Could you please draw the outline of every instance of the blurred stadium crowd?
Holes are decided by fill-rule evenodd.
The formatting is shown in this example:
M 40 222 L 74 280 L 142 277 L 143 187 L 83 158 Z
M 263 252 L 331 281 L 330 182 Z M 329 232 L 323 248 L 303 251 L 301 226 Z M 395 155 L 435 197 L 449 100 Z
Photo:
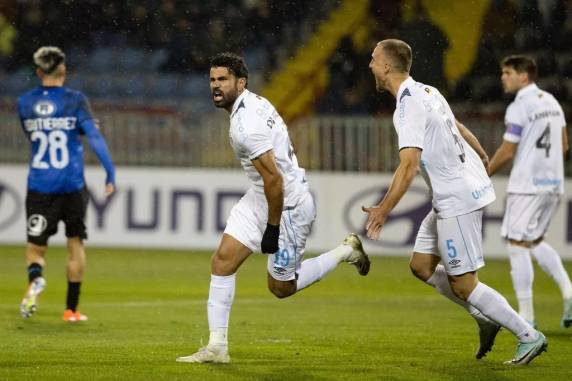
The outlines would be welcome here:
M 118 164 L 217 167 L 234 166 L 231 151 L 197 149 L 197 144 L 206 147 L 226 147 L 228 135 L 226 117 L 214 111 L 208 91 L 208 57 L 215 52 L 229 50 L 243 54 L 250 69 L 249 88 L 269 98 L 288 121 L 297 149 L 307 168 L 322 170 L 391 170 L 396 163 L 377 152 L 390 152 L 394 147 L 386 134 L 392 130 L 390 117 L 395 103 L 390 95 L 376 93 L 373 77 L 368 67 L 372 48 L 380 39 L 398 37 L 411 44 L 414 54 L 412 74 L 416 80 L 438 87 L 450 100 L 456 115 L 470 126 L 487 150 L 495 150 L 502 138 L 502 120 L 507 101 L 501 90 L 499 62 L 506 55 L 515 53 L 528 54 L 537 59 L 540 73 L 539 85 L 557 96 L 568 115 L 572 110 L 572 0 L 331 0 L 315 1 L 293 0 L 128 0 L 1 0 L 0 5 L 0 116 L 3 122 L 0 144 L 0 162 L 24 162 L 28 159 L 21 147 L 24 142 L 14 110 L 16 97 L 37 84 L 32 65 L 32 53 L 41 45 L 58 45 L 67 53 L 68 75 L 66 85 L 82 91 L 90 98 Z M 456 58 L 470 57 L 460 75 L 451 76 L 451 56 L 456 48 Z M 465 40 L 454 40 L 452 31 L 462 29 L 473 34 L 473 44 L 462 45 Z M 350 147 L 337 156 L 334 149 L 343 145 Z M 359 7 L 362 13 L 356 18 L 348 14 Z
M 328 14 L 341 1 L 265 0 L 150 0 L 128 1 L 98 0 L 2 0 L 0 7 L 0 78 L 4 85 L 4 95 L 15 96 L 30 86 L 31 54 L 40 45 L 58 45 L 66 51 L 72 74 L 69 85 L 79 87 L 93 98 L 152 99 L 196 97 L 198 103 L 206 88 L 203 83 L 209 56 L 215 52 L 228 49 L 244 54 L 251 69 L 255 85 L 267 81 L 271 73 L 288 60 Z M 536 57 L 540 68 L 541 84 L 563 101 L 572 99 L 572 55 L 568 54 L 572 46 L 572 0 L 491 0 L 482 21 L 480 39 L 472 69 L 459 80 L 453 81 L 446 77 L 443 57 L 449 46 L 447 35 L 430 17 L 422 1 L 369 0 L 369 12 L 372 20 L 371 43 L 387 37 L 398 37 L 411 43 L 415 55 L 412 73 L 417 80 L 437 86 L 454 101 L 496 102 L 502 100 L 498 64 L 501 57 L 514 52 L 527 53 Z M 381 97 L 374 96 L 373 81 L 367 67 L 371 48 L 358 50 L 349 36 L 340 40 L 338 48 L 329 62 L 330 81 L 326 90 L 315 102 L 317 113 L 368 114 L 392 110 L 392 103 Z

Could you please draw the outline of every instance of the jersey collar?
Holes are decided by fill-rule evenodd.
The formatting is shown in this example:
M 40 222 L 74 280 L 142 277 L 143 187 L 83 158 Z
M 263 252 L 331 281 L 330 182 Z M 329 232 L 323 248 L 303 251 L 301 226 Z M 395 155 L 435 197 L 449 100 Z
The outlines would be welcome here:
M 244 99 L 250 91 L 248 89 L 244 89 L 242 93 L 238 96 L 233 105 L 232 112 L 231 110 L 230 118 L 234 117 L 233 116 L 238 110 L 241 106 L 244 107 L 243 101 Z
M 411 96 L 410 90 L 407 89 L 409 85 L 413 85 L 415 82 L 411 76 L 409 76 L 406 80 L 402 82 L 400 86 L 396 95 L 396 100 L 399 104 L 401 100 L 404 95 L 406 96 L 407 95 Z M 404 94 L 404 90 L 408 90 L 408 91 L 408 92 Z
M 522 88 L 517 92 L 516 96 L 517 98 L 526 94 L 533 91 L 537 91 L 539 90 L 538 86 L 534 83 L 532 83 Z

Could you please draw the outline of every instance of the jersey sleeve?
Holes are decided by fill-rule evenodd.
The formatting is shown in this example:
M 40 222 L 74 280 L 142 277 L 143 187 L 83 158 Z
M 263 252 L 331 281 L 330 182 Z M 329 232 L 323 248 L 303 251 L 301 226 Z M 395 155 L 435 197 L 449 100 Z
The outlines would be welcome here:
M 241 144 L 242 148 L 247 154 L 250 160 L 254 160 L 255 159 L 264 153 L 273 149 L 271 138 L 271 130 L 258 115 L 253 115 L 244 119 L 246 120 L 242 123 L 252 123 L 249 125 L 239 126 L 239 132 L 242 128 L 241 137 Z
M 503 136 L 504 140 L 508 141 L 512 143 L 516 143 L 520 142 L 525 124 L 523 119 L 525 115 L 523 111 L 519 105 L 513 102 L 508 106 L 505 116 L 505 125 L 506 129 Z
M 87 98 L 83 93 L 79 93 L 78 98 L 78 106 L 76 114 L 77 122 L 84 133 L 82 126 L 84 122 L 89 121 L 94 119 L 90 104 Z
M 425 108 L 418 102 L 417 102 L 410 96 L 404 98 L 402 102 L 400 102 L 397 112 L 398 112 L 396 120 L 397 125 L 396 129 L 398 133 L 398 145 L 400 150 L 404 148 L 416 148 L 423 149 L 427 116 Z

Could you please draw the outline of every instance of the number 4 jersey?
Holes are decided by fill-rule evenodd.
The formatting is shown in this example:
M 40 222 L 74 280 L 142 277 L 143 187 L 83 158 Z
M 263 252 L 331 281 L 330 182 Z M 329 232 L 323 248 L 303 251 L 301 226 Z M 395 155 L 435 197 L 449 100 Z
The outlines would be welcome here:
M 494 188 L 478 155 L 462 137 L 456 125 L 454 116 L 447 102 L 437 89 L 415 81 L 410 77 L 401 84 L 396 97 L 396 108 L 393 119 L 398 138 L 399 149 L 410 148 L 418 148 L 422 150 L 420 168 L 425 181 L 432 191 L 433 206 L 439 218 L 448 218 L 465 214 L 479 209 L 495 201 Z
M 31 153 L 30 170 L 28 178 L 28 190 L 43 193 L 66 193 L 77 192 L 85 187 L 83 149 L 79 135 L 86 135 L 92 148 L 107 171 L 107 183 L 114 183 L 114 168 L 106 144 L 93 119 L 87 99 L 82 93 L 63 87 L 48 87 L 40 86 L 21 96 L 18 100 L 18 110 L 23 129 L 31 144 Z
M 552 193 L 563 194 L 563 163 L 562 132 L 566 125 L 563 110 L 555 98 L 550 94 L 540 89 L 533 83 L 521 89 L 517 94 L 514 101 L 508 106 L 505 117 L 506 132 L 503 139 L 513 143 L 519 143 L 511 172 L 508 188 L 508 193 L 525 194 Z

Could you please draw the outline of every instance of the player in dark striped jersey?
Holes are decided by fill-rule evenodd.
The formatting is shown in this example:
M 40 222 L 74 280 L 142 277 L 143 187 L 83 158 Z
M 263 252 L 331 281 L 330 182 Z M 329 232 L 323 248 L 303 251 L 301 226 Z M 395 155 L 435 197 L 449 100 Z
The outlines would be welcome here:
M 68 283 L 67 304 L 63 319 L 71 323 L 88 319 L 77 310 L 81 283 L 85 267 L 85 253 L 83 242 L 87 235 L 84 221 L 88 198 L 84 176 L 83 148 L 80 136 L 84 135 L 106 171 L 105 194 L 109 196 L 115 191 L 115 171 L 106 143 L 93 118 L 87 98 L 81 92 L 64 87 L 66 76 L 65 54 L 58 48 L 46 46 L 37 50 L 33 56 L 37 74 L 41 80 L 41 85 L 22 95 L 18 100 L 18 111 L 23 130 L 30 142 L 31 156 L 26 200 L 27 236 L 26 258 L 28 266 L 29 285 L 20 307 L 21 316 L 28 318 L 36 311 L 38 295 L 45 289 L 46 282 L 42 275 L 49 236 L 56 234 L 59 221 L 63 221 L 66 229 L 68 255 L 67 272 Z

